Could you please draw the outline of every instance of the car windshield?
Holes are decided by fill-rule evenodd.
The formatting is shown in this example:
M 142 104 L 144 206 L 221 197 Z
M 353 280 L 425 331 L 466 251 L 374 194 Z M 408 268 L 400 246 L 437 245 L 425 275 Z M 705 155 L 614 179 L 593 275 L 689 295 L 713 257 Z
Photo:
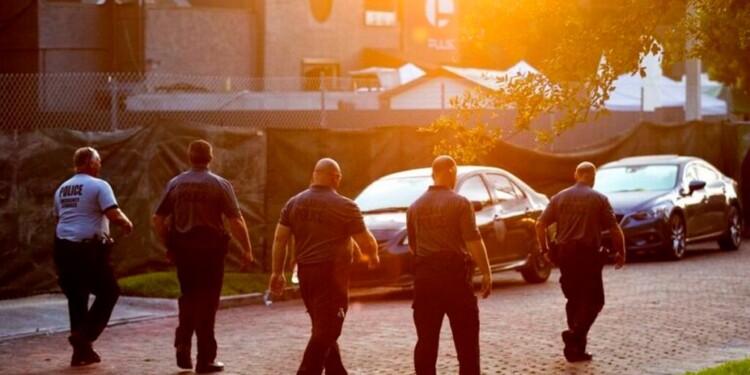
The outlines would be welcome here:
M 597 171 L 594 189 L 604 193 L 638 191 L 660 191 L 673 189 L 677 183 L 678 166 L 674 165 L 641 165 L 637 166 L 629 166 L 605 168 Z
M 360 209 L 364 213 L 395 212 L 404 211 L 423 193 L 425 192 L 432 183 L 432 179 L 428 176 L 419 177 L 397 178 L 377 180 L 362 191 L 355 200 Z

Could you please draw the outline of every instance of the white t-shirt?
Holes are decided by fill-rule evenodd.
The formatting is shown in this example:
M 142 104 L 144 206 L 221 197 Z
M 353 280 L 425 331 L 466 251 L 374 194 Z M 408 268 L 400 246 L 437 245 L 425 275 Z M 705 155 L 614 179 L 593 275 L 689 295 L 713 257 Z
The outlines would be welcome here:
M 106 210 L 117 208 L 117 203 L 112 189 L 106 181 L 83 173 L 79 173 L 63 183 L 56 191 L 54 198 L 54 213 L 58 220 L 56 234 L 58 238 L 78 242 L 96 237 L 101 238 L 109 235 L 109 221 L 104 214 Z

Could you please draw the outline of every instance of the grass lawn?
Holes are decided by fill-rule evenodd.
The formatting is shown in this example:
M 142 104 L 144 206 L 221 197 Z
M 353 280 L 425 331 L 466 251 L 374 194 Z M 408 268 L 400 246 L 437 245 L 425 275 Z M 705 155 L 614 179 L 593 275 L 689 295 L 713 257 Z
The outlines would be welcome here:
M 122 295 L 143 297 L 166 298 L 177 298 L 180 294 L 179 285 L 175 271 L 169 272 L 156 272 L 131 276 L 119 279 L 118 282 L 122 291 Z M 270 275 L 265 273 L 225 273 L 223 286 L 221 294 L 224 296 L 259 292 L 263 292 L 267 289 Z M 287 282 L 289 286 L 290 275 L 287 275 Z
M 684 375 L 741 375 L 750 374 L 750 358 L 746 358 L 748 359 L 735 361 L 725 363 L 717 367 L 703 370 L 696 372 L 689 372 Z

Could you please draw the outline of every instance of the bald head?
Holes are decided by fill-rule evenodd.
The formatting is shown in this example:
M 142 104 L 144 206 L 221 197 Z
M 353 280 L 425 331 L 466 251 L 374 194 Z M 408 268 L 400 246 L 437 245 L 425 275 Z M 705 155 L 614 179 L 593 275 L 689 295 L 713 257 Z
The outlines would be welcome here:
M 593 186 L 594 184 L 596 172 L 596 168 L 593 163 L 585 161 L 579 164 L 576 168 L 574 175 L 575 180 L 590 186 Z
M 316 164 L 313 173 L 313 184 L 318 185 L 325 185 L 334 188 L 338 188 L 342 176 L 340 167 L 336 161 L 330 158 L 322 158 Z
M 452 189 L 455 187 L 457 172 L 457 165 L 454 159 L 447 155 L 441 155 L 434 159 L 432 166 L 432 177 L 436 185 L 440 185 L 448 187 Z
M 432 164 L 432 173 L 440 173 L 447 170 L 451 168 L 455 168 L 457 164 L 453 158 L 447 155 L 442 155 L 435 158 Z

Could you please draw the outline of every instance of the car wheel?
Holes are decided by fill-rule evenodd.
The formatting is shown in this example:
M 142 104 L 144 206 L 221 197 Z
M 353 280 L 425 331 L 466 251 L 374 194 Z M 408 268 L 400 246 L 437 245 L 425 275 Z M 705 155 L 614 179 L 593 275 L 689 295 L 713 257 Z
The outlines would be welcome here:
M 665 252 L 668 257 L 673 260 L 679 260 L 684 256 L 686 248 L 686 227 L 683 218 L 679 215 L 674 214 L 669 218 L 667 238 L 668 241 L 665 247 Z
M 532 284 L 546 282 L 550 276 L 552 265 L 550 262 L 545 259 L 541 252 L 537 251 L 534 245 L 535 241 L 526 241 L 529 250 L 530 258 L 526 266 L 521 269 L 522 276 L 525 281 Z
M 740 247 L 742 232 L 742 219 L 740 214 L 736 207 L 732 206 L 730 210 L 728 225 L 725 233 L 719 238 L 718 243 L 722 250 L 736 250 Z

